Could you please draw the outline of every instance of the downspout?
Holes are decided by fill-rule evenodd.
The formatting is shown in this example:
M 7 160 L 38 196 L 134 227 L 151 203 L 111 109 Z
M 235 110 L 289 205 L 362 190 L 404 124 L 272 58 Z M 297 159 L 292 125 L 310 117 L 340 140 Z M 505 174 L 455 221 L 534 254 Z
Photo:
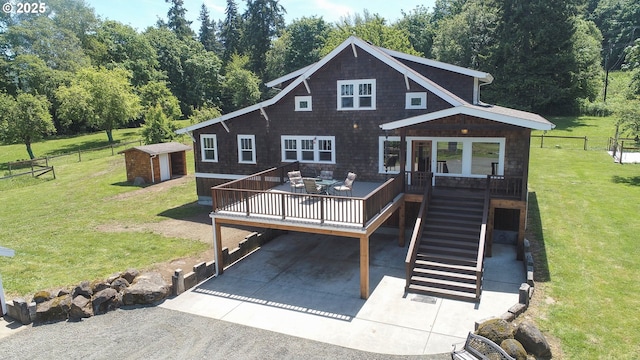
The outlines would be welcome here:
M 216 221 L 213 212 L 210 215 L 212 221 L 213 237 L 214 258 L 215 266 L 214 265 L 215 270 L 215 274 L 216 278 L 219 274 L 219 272 L 218 267 L 221 265 L 220 260 L 218 256 L 218 247 L 217 243 L 218 243 L 216 227 Z

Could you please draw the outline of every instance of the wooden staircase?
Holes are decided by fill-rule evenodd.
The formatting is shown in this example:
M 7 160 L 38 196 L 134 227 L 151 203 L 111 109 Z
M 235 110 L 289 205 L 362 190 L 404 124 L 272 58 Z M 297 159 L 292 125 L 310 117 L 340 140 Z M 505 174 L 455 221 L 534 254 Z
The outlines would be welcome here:
M 440 190 L 435 188 L 431 196 L 421 238 L 410 279 L 406 291 L 470 301 L 479 301 L 480 291 L 482 280 L 482 266 L 477 267 L 479 242 L 483 218 L 484 202 L 484 192 L 479 193 L 461 190 Z

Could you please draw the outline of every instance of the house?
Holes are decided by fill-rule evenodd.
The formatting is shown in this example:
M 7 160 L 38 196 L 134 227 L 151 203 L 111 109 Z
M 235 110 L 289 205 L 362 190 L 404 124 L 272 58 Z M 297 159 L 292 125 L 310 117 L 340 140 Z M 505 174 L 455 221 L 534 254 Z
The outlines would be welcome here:
M 481 88 L 495 79 L 489 74 L 378 47 L 352 36 L 318 62 L 266 84 L 278 93 L 268 100 L 177 131 L 190 135 L 194 143 L 197 195 L 200 203 L 214 204 L 213 223 L 257 224 L 290 230 L 338 234 L 360 239 L 361 260 L 361 297 L 368 297 L 368 237 L 381 223 L 392 221 L 400 227 L 400 244 L 404 243 L 404 228 L 408 218 L 412 223 L 420 214 L 425 221 L 417 221 L 410 249 L 412 264 L 408 264 L 407 288 L 430 293 L 438 284 L 437 279 L 422 282 L 420 274 L 456 266 L 456 258 L 467 256 L 474 261 L 469 275 L 475 277 L 472 297 L 477 300 L 480 296 L 482 261 L 491 251 L 491 233 L 494 226 L 504 226 L 518 232 L 518 257 L 521 257 L 526 211 L 530 137 L 531 130 L 550 130 L 555 126 L 540 115 L 482 103 Z M 321 207 L 304 215 L 292 205 L 298 194 L 270 196 L 267 191 L 286 179 L 285 170 L 301 170 L 303 176 L 315 176 L 322 170 L 332 170 L 337 180 L 352 172 L 357 174 L 357 181 L 380 185 L 351 209 L 335 208 L 335 196 L 318 196 Z M 453 264 L 421 271 L 421 260 L 445 248 L 442 258 L 449 258 Z M 348 214 L 357 214 L 356 229 L 348 230 Z M 460 227 L 472 226 L 466 234 L 455 234 Z M 461 216 L 475 206 L 479 207 L 475 215 Z M 440 284 L 446 294 L 454 286 Z M 457 242 L 474 238 L 470 245 Z
M 118 152 L 125 155 L 125 159 L 127 176 L 127 182 L 133 182 L 137 178 L 142 178 L 145 183 L 154 183 L 168 180 L 175 176 L 187 175 L 186 151 L 191 149 L 191 147 L 180 143 L 171 142 L 169 143 L 163 143 L 139 146 L 134 147 Z

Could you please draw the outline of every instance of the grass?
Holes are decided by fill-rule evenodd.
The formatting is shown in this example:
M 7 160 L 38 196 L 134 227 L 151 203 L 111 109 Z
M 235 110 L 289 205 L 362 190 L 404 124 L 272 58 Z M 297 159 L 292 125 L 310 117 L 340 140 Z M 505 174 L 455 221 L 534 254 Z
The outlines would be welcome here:
M 98 279 L 131 267 L 142 269 L 149 268 L 154 264 L 198 253 L 209 247 L 201 242 L 174 238 L 168 238 L 149 232 L 126 231 L 120 232 L 103 232 L 96 230 L 99 225 L 117 224 L 124 228 L 138 224 L 163 220 L 170 216 L 187 216 L 197 209 L 194 179 L 165 191 L 126 197 L 120 200 L 114 196 L 139 189 L 125 183 L 126 174 L 123 155 L 107 156 L 87 161 L 63 163 L 55 166 L 57 179 L 33 179 L 29 176 L 24 176 L 24 182 L 0 188 L 2 203 L 0 210 L 0 246 L 15 249 L 16 256 L 12 258 L 0 258 L 0 272 L 3 276 L 3 283 L 8 297 L 30 294 L 39 290 L 76 284 L 80 281 Z M 71 139 L 50 140 L 65 149 L 70 148 L 73 141 L 83 144 L 100 142 L 95 134 Z M 0 146 L 0 163 L 12 158 L 12 146 Z M 40 144 L 39 154 L 56 151 L 56 146 L 47 142 Z M 188 151 L 189 172 L 193 174 L 193 153 Z M 119 132 L 121 139 L 126 138 L 127 130 Z
M 633 330 L 639 326 L 636 311 L 640 306 L 640 263 L 637 257 L 639 253 L 637 239 L 640 232 L 640 164 L 616 164 L 604 150 L 594 151 L 575 150 L 552 147 L 538 148 L 534 139 L 531 151 L 530 177 L 531 205 L 538 205 L 531 209 L 530 228 L 543 245 L 542 261 L 546 263 L 545 295 L 555 300 L 541 303 L 539 324 L 560 340 L 565 357 L 569 359 L 636 359 L 640 350 L 640 334 Z M 613 136 L 615 129 L 613 118 L 581 118 L 554 118 L 557 128 L 548 135 L 594 136 Z

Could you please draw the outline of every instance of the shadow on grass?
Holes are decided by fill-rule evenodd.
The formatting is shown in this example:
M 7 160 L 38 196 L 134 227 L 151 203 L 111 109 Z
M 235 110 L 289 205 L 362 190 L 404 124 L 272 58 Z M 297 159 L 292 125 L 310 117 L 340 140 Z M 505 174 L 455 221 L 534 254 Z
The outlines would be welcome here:
M 632 186 L 640 186 L 640 176 L 633 176 L 625 177 L 617 176 L 613 176 L 612 178 L 612 182 L 618 184 L 624 184 Z
M 541 216 L 536 194 L 535 192 L 529 192 L 528 221 L 527 237 L 531 244 L 531 250 L 534 260 L 534 281 L 547 282 L 551 280 L 550 275 L 542 226 Z
M 110 184 L 113 186 L 129 187 L 136 188 L 144 188 L 152 185 L 154 184 L 150 184 L 136 185 L 132 182 L 122 181 L 123 182 L 118 182 Z
M 47 154 L 49 156 L 54 156 L 67 154 L 79 151 L 86 151 L 95 150 L 99 148 L 106 148 L 112 145 L 115 147 L 122 143 L 130 142 L 132 140 L 115 140 L 112 144 L 107 140 L 105 135 L 105 140 L 88 140 L 67 145 L 63 145 L 54 150 L 48 151 Z M 135 144 L 130 145 L 134 146 Z
M 586 124 L 584 120 L 579 117 L 571 116 L 573 117 L 551 117 L 549 120 L 557 126 L 553 130 L 561 130 L 569 132 L 572 132 L 574 128 L 581 128 L 588 127 L 593 125 Z M 553 133 L 548 134 L 553 136 Z
M 211 206 L 199 205 L 196 201 L 176 207 L 159 212 L 158 216 L 166 217 L 179 220 L 193 221 L 193 222 L 210 224 L 211 222 L 209 215 L 212 209 Z

